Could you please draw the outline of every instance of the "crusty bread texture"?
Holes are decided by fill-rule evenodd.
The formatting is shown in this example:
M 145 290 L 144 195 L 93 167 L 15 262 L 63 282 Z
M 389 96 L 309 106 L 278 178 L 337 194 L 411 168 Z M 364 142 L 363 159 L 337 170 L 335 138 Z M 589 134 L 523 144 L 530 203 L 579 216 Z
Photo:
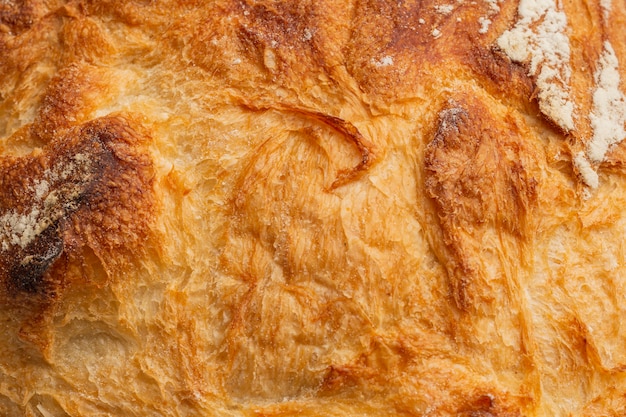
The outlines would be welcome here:
M 626 1 L 615 0 L 0 0 L 0 416 L 79 416 L 620 416 L 626 413 L 626 145 Z

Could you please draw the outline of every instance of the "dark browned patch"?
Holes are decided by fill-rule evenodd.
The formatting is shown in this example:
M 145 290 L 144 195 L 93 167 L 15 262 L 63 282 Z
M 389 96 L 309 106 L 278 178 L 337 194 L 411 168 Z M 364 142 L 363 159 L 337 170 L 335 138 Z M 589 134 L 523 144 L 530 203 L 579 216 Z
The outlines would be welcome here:
M 42 291 L 43 278 L 45 274 L 63 252 L 64 247 L 63 240 L 60 234 L 59 225 L 55 223 L 49 226 L 20 253 L 13 257 L 12 263 L 9 267 L 7 287 L 13 292 L 17 292 L 36 293 Z
M 129 120 L 122 117 L 108 117 L 95 120 L 70 130 L 63 136 L 55 139 L 39 153 L 20 158 L 6 158 L 0 161 L 0 282 L 4 289 L 0 292 L 11 299 L 31 294 L 42 300 L 53 300 L 75 277 L 66 276 L 63 265 L 82 252 L 81 247 L 87 246 L 112 269 L 119 260 L 128 257 L 147 235 L 154 208 L 152 192 L 153 172 L 150 158 L 142 149 L 148 138 L 132 128 Z
M 433 0 L 409 0 L 394 2 L 379 0 L 371 0 L 357 3 L 352 24 L 352 33 L 345 49 L 347 69 L 365 92 L 389 97 L 395 99 L 418 93 L 424 86 L 424 78 L 432 76 L 433 67 L 439 68 L 430 82 L 437 83 L 454 78 L 458 79 L 468 76 L 459 71 L 468 50 L 479 48 L 485 49 L 492 42 L 491 37 L 480 33 L 479 19 L 489 17 L 493 27 L 500 18 L 500 13 L 492 10 L 487 2 L 444 2 Z
M 44 6 L 43 2 L 36 0 L 30 0 L 20 1 L 11 0 L 0 2 L 0 32 L 4 30 L 16 35 L 21 33 L 29 29 L 45 12 Z
M 485 81 L 483 85 L 492 93 L 509 100 L 513 98 L 519 100 L 521 105 L 531 102 L 535 86 L 533 80 L 527 75 L 524 67 L 518 64 L 514 63 L 503 54 L 496 50 L 476 46 L 467 50 L 464 62 L 480 77 Z
M 534 156 L 529 148 L 525 145 L 520 126 L 511 118 L 500 119 L 492 116 L 487 106 L 475 97 L 465 97 L 460 100 L 451 102 L 440 114 L 438 125 L 433 141 L 427 146 L 425 155 L 426 191 L 435 202 L 443 233 L 444 243 L 449 252 L 444 261 L 452 281 L 453 293 L 457 306 L 463 309 L 468 308 L 472 301 L 470 285 L 478 273 L 477 260 L 480 254 L 481 238 L 486 229 L 492 227 L 522 239 L 527 235 L 529 215 L 537 200 L 537 181 L 531 170 Z
M 313 6 L 309 1 L 302 1 L 300 2 L 274 2 L 270 3 L 254 2 L 239 2 L 237 6 L 240 9 L 242 22 L 241 27 L 249 30 L 247 31 L 260 41 L 269 45 L 273 41 L 280 43 L 297 44 L 301 43 L 305 29 L 309 28 L 307 21 L 312 18 Z
M 237 36 L 242 46 L 242 51 L 256 59 L 260 63 L 266 64 L 264 54 L 270 49 L 276 53 L 276 68 L 266 68 L 275 75 L 300 78 L 322 69 L 328 72 L 332 72 L 327 61 L 330 50 L 326 44 L 328 35 L 323 28 L 325 20 L 331 19 L 327 14 L 333 7 L 332 3 L 317 1 L 307 1 L 293 2 L 238 2 L 236 8 L 240 14 L 238 32 Z M 337 34 L 335 34 L 334 42 L 337 42 Z
M 87 93 L 98 86 L 97 82 L 93 78 L 93 68 L 83 63 L 74 63 L 60 70 L 48 86 L 34 123 L 31 129 L 33 136 L 43 141 L 49 141 L 66 129 L 75 124 L 85 110 Z
M 502 399 L 492 394 L 479 394 L 474 397 L 467 398 L 467 403 L 463 406 L 461 408 L 456 415 L 459 417 L 519 417 L 521 414 L 518 408 L 507 406 L 506 402 L 501 401 Z
M 615 173 L 626 174 L 626 141 L 622 141 L 610 147 L 608 151 L 604 160 L 600 165 L 600 169 L 611 173 Z

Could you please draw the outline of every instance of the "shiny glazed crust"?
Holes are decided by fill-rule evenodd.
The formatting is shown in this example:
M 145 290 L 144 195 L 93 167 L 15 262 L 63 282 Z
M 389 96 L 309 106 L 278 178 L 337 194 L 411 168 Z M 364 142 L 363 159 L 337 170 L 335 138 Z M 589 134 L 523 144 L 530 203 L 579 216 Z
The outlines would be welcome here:
M 626 174 L 626 69 L 626 5 L 623 0 L 349 1 L 320 0 L 114 1 L 11 0 L 0 2 L 0 416 L 38 416 L 617 416 L 626 414 Z

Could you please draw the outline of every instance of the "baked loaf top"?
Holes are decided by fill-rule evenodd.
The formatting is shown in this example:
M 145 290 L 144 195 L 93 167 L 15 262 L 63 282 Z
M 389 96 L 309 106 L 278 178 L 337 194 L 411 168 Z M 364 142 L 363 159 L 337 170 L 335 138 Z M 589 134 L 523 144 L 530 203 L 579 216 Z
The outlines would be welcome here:
M 626 3 L 622 0 L 475 0 L 328 1 L 324 0 L 113 1 L 4 0 L 0 6 L 0 414 L 10 416 L 348 416 L 609 416 L 626 414 L 626 147 L 620 143 L 626 136 Z

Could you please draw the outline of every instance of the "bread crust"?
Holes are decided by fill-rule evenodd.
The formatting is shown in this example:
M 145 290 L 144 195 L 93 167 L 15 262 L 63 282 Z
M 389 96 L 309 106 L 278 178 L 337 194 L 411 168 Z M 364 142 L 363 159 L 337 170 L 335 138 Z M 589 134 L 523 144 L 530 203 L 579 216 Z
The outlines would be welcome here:
M 609 416 L 626 414 L 626 313 L 624 309 L 626 260 L 623 232 L 626 228 L 626 130 L 626 5 L 619 1 L 540 0 L 459 2 L 423 1 L 160 0 L 100 1 L 23 0 L 0 3 L 0 414 L 15 416 L 161 415 L 278 416 Z

